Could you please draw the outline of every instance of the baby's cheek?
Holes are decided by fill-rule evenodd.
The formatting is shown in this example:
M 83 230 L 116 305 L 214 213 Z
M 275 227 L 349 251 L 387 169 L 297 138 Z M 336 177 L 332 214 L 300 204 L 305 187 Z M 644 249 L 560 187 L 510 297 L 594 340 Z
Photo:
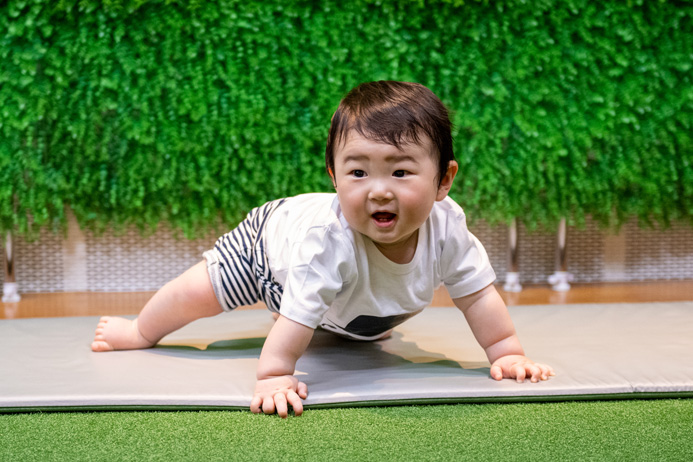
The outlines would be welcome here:
M 409 221 L 413 224 L 422 224 L 428 217 L 431 211 L 434 200 L 428 200 L 420 194 L 417 195 L 413 194 L 409 194 L 400 199 L 400 214 L 405 210 L 409 217 Z

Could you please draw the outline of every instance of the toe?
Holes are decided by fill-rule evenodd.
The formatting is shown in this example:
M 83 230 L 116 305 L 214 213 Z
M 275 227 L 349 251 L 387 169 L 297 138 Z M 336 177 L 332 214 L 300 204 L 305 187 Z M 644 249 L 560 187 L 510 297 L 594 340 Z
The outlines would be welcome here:
M 105 341 L 101 340 L 94 340 L 96 341 L 92 342 L 91 347 L 92 351 L 97 352 L 113 351 L 114 349 L 112 346 Z

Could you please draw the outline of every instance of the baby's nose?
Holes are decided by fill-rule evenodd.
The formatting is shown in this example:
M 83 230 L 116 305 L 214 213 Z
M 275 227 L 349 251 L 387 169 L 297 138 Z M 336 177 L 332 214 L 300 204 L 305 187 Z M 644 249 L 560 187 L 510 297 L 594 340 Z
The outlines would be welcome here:
M 389 189 L 386 183 L 387 182 L 375 181 L 372 186 L 369 192 L 369 199 L 375 201 L 392 200 L 394 197 L 394 195 L 390 188 Z

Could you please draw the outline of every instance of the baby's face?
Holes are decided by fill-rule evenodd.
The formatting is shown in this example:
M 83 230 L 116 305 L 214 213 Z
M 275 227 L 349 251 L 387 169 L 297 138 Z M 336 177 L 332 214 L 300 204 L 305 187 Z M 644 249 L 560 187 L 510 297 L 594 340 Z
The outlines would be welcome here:
M 438 182 L 438 166 L 432 154 L 432 142 L 426 137 L 421 137 L 421 144 L 403 144 L 401 150 L 394 146 L 366 139 L 354 131 L 350 131 L 345 143 L 335 150 L 333 178 L 343 214 L 352 228 L 371 239 L 386 257 L 401 262 L 410 260 L 416 249 L 418 230 L 428 217 L 435 201 L 442 200 L 446 196 L 458 167 L 454 162 L 439 187 Z

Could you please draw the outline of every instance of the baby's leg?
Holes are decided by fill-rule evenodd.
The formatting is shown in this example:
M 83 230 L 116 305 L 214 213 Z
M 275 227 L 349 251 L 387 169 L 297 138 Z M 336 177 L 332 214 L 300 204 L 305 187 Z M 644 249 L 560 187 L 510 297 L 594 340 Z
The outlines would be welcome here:
M 94 339 L 91 345 L 91 349 L 96 352 L 130 349 L 141 349 L 153 347 L 154 343 L 143 337 L 137 326 L 137 320 L 131 320 L 119 317 L 115 317 L 103 316 L 100 320 L 97 326 Z
M 102 317 L 97 327 L 91 347 L 93 351 L 105 351 L 148 348 L 156 344 L 161 338 L 195 320 L 219 314 L 222 310 L 215 296 L 207 270 L 206 262 L 202 261 L 160 289 L 145 306 L 136 320 L 112 317 Z

